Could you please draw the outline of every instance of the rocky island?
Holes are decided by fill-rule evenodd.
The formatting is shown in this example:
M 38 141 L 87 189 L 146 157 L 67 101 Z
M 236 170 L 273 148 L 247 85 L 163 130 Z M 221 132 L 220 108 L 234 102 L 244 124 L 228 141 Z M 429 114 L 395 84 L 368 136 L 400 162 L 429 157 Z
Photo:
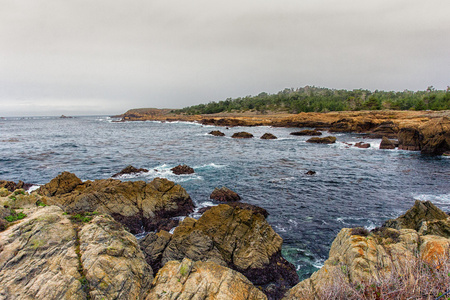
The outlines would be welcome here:
M 332 243 L 328 259 L 323 267 L 309 278 L 299 283 L 294 266 L 281 256 L 282 239 L 267 222 L 263 214 L 240 205 L 221 204 L 205 211 L 198 220 L 188 217 L 179 223 L 173 221 L 178 216 L 187 216 L 193 209 L 192 200 L 183 188 L 165 179 L 157 178 L 151 182 L 124 182 L 114 179 L 81 182 L 73 173 L 64 172 L 31 194 L 20 188 L 12 192 L 5 187 L 14 186 L 11 182 L 3 182 L 0 191 L 0 298 L 5 299 L 190 299 L 358 299 L 396 299 L 412 297 L 426 298 L 435 297 L 446 292 L 450 282 L 450 217 L 430 202 L 416 201 L 415 205 L 399 218 L 386 221 L 384 225 L 371 231 L 363 228 L 343 228 Z M 131 233 L 150 231 L 140 241 Z M 176 225 L 172 234 L 167 231 Z

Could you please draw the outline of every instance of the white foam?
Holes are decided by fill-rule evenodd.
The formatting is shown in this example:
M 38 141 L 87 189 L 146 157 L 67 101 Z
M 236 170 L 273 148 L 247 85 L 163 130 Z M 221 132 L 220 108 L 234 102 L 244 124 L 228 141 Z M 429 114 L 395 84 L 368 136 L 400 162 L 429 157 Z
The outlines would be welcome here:
M 434 203 L 435 204 L 440 204 L 449 205 L 450 203 L 450 193 L 448 194 L 417 194 L 413 195 L 413 198 L 417 200 L 426 201 L 430 201 Z
M 195 169 L 210 168 L 218 168 L 218 169 L 227 167 L 229 165 L 223 165 L 212 163 L 208 163 L 210 164 L 199 165 L 201 166 L 196 166 L 192 167 Z
M 30 193 L 40 188 L 40 185 L 33 185 L 26 191 L 29 193 Z

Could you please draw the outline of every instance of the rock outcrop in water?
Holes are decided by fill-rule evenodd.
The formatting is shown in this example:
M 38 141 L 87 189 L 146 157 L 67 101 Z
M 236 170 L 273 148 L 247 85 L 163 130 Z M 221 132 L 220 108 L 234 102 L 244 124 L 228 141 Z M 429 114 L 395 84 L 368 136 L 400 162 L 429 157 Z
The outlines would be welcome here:
M 198 221 L 188 217 L 177 227 L 172 236 L 165 233 L 151 233 L 140 243 L 151 266 L 163 265 L 172 260 L 180 260 L 187 258 L 197 261 L 211 261 L 219 265 L 227 266 L 243 274 L 254 284 L 262 287 L 266 294 L 272 299 L 278 299 L 284 291 L 298 282 L 298 276 L 295 271 L 295 267 L 284 259 L 281 255 L 282 238 L 274 232 L 263 216 L 248 210 L 226 205 L 220 205 L 207 210 Z M 151 261 L 156 259 L 161 261 Z
M 307 140 L 306 142 L 310 143 L 327 144 L 332 144 L 336 142 L 336 137 L 332 136 L 329 136 L 321 138 L 317 137 L 313 137 Z
M 243 139 L 249 138 L 253 138 L 253 135 L 251 133 L 245 132 L 237 132 L 232 135 L 232 138 Z
M 274 135 L 270 133 L 264 133 L 260 138 L 260 139 L 264 139 L 269 140 L 276 139 L 278 138 Z
M 299 136 L 321 136 L 322 134 L 322 132 L 315 130 L 300 130 L 302 131 L 295 132 L 291 132 L 290 135 Z
M 241 200 L 240 196 L 235 192 L 225 187 L 217 188 L 217 186 L 211 194 L 209 198 L 218 201 L 224 202 L 237 201 Z
M 37 193 L 44 196 L 43 200 L 46 204 L 59 206 L 69 213 L 90 212 L 95 211 L 110 215 L 117 221 L 125 225 L 133 233 L 137 233 L 143 230 L 153 231 L 165 226 L 173 217 L 187 215 L 193 211 L 194 206 L 190 197 L 182 187 L 166 179 L 157 178 L 148 184 L 143 181 L 128 182 L 112 179 L 106 179 L 83 182 L 73 174 L 68 172 L 64 172 L 38 189 Z
M 224 136 L 226 135 L 222 132 L 218 130 L 214 130 L 208 133 L 211 135 L 216 136 Z
M 422 265 L 426 263 L 438 265 L 441 263 L 448 262 L 450 246 L 450 217 L 429 202 L 416 201 L 415 205 L 403 215 L 397 219 L 388 221 L 381 227 L 369 232 L 364 229 L 355 229 L 346 228 L 342 229 L 333 242 L 329 253 L 329 257 L 322 268 L 313 274 L 310 278 L 303 281 L 290 290 L 284 299 L 314 299 L 331 292 L 330 287 L 335 286 L 338 290 L 344 283 L 350 283 L 354 286 L 364 286 L 373 282 L 378 282 L 401 275 L 412 262 L 417 261 Z
M 128 175 L 142 173 L 148 172 L 148 169 L 143 168 L 139 168 L 139 169 L 134 167 L 130 165 L 123 169 L 119 172 L 111 176 L 114 178 L 114 177 L 118 177 L 122 175 Z
M 394 142 L 388 139 L 387 137 L 383 136 L 382 140 L 380 144 L 380 149 L 395 149 L 395 147 L 396 147 Z
M 192 174 L 195 173 L 194 169 L 186 165 L 179 165 L 175 167 L 170 170 L 176 175 Z

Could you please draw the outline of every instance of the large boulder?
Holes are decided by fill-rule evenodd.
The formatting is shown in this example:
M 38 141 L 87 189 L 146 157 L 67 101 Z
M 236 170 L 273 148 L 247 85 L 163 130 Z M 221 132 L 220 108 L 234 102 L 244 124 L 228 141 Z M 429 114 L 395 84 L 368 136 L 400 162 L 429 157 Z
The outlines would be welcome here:
M 367 149 L 365 148 L 370 148 L 370 144 L 369 143 L 357 142 L 354 146 L 358 148 Z
M 306 142 L 311 143 L 328 144 L 332 144 L 336 142 L 336 137 L 332 136 L 329 136 L 321 138 L 317 137 L 313 137 L 307 140 Z
M 192 174 L 195 173 L 194 169 L 186 165 L 179 165 L 175 167 L 170 170 L 176 175 Z
M 241 274 L 224 266 L 218 265 L 213 262 L 205 262 L 199 261 L 195 262 L 186 258 L 180 262 L 174 261 L 169 262 L 160 270 L 156 276 L 146 300 L 161 299 L 209 299 L 213 300 L 226 299 L 267 299 L 267 297 L 246 278 Z
M 168 243 L 167 236 L 152 234 L 151 239 L 159 245 L 166 245 L 161 255 L 153 250 L 161 246 L 150 247 L 150 256 L 162 259 L 157 264 L 162 265 L 172 260 L 181 260 L 185 257 L 196 261 L 212 261 L 220 265 L 227 266 L 243 274 L 254 284 L 262 287 L 269 297 L 274 299 L 279 298 L 284 291 L 298 282 L 298 276 L 293 265 L 286 261 L 281 255 L 282 239 L 270 226 L 262 215 L 248 210 L 226 205 L 220 205 L 207 210 L 198 221 L 188 217 L 176 228 Z M 149 258 L 148 254 L 145 249 L 149 248 L 147 243 L 141 245 Z
M 216 136 L 224 136 L 226 135 L 222 132 L 218 130 L 214 130 L 208 133 L 211 135 Z
M 259 138 L 262 139 L 268 139 L 266 140 L 271 139 L 276 139 L 278 138 L 274 135 L 270 133 L 265 133 Z
M 117 177 L 123 175 L 130 175 L 140 173 L 148 172 L 148 169 L 143 168 L 139 168 L 139 169 L 134 167 L 130 165 L 123 169 L 119 172 L 111 176 L 114 177 L 112 178 Z
M 222 187 L 220 188 L 216 187 L 212 193 L 211 192 L 210 199 L 223 202 L 237 201 L 241 200 L 240 196 L 235 192 L 226 187 Z
M 5 299 L 141 299 L 148 290 L 153 279 L 151 267 L 146 263 L 135 237 L 123 229 L 122 225 L 116 222 L 109 216 L 97 216 L 88 223 L 73 223 L 70 218 L 58 206 L 46 206 L 27 210 L 28 217 L 16 223 L 0 234 L 0 298 Z
M 450 150 L 450 119 L 447 117 L 443 117 L 441 118 L 433 119 L 424 124 L 419 129 L 423 137 L 421 148 L 421 152 L 425 154 L 441 155 L 445 152 Z
M 397 229 L 413 229 L 418 231 L 421 227 L 424 221 L 446 220 L 449 216 L 429 201 L 422 201 L 416 200 L 414 205 L 404 214 L 397 218 L 386 221 L 383 226 L 392 228 Z
M 253 135 L 251 133 L 245 132 L 237 132 L 232 135 L 232 138 L 236 138 L 240 139 L 245 138 L 253 138 Z
M 423 139 L 423 135 L 420 133 L 418 129 L 412 128 L 401 128 L 398 134 L 399 145 L 398 148 L 400 150 L 404 150 L 419 151 L 421 148 L 421 143 Z
M 44 203 L 57 205 L 70 213 L 77 213 L 85 211 L 95 211 L 110 215 L 117 221 L 125 225 L 133 233 L 157 230 L 173 217 L 187 215 L 193 211 L 194 206 L 190 197 L 182 187 L 166 179 L 156 177 L 150 184 L 143 181 L 125 182 L 114 179 L 107 179 L 82 182 L 73 173 L 64 172 L 36 191 L 44 197 Z
M 380 144 L 380 147 L 378 148 L 383 149 L 395 149 L 395 143 L 387 138 L 388 137 L 384 136 L 383 135 L 382 140 Z

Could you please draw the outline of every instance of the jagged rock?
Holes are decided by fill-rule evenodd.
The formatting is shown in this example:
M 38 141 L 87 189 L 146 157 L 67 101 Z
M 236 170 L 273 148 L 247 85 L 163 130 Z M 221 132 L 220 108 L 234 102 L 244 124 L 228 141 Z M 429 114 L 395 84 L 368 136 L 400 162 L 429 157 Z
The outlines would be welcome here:
M 44 196 L 45 203 L 58 205 L 68 212 L 75 213 L 86 211 L 96 211 L 110 215 L 117 221 L 125 225 L 133 234 L 143 231 L 155 231 L 162 225 L 167 224 L 168 219 L 178 216 L 186 215 L 193 211 L 194 206 L 190 197 L 182 187 L 166 179 L 156 178 L 149 184 L 143 181 L 125 182 L 114 179 L 107 179 L 82 182 L 72 173 L 64 172 L 39 189 L 37 193 Z
M 122 225 L 116 222 L 109 216 L 97 216 L 90 222 L 82 227 L 79 233 L 81 262 L 87 282 L 91 299 L 142 299 L 150 287 L 153 277 L 153 273 L 151 268 L 147 263 L 135 237 L 124 229 Z
M 276 139 L 278 138 L 274 135 L 270 133 L 264 133 L 261 137 L 260 139 Z
M 169 262 L 160 270 L 156 276 L 146 300 L 161 299 L 249 299 L 267 299 L 265 295 L 246 278 L 241 274 L 226 267 L 218 265 L 213 262 L 205 262 L 199 261 L 195 262 L 186 258 L 181 262 L 173 261 Z
M 147 292 L 153 278 L 151 268 L 146 262 L 134 236 L 124 230 L 122 226 L 109 216 L 98 216 L 88 223 L 72 223 L 68 215 L 64 215 L 62 210 L 56 206 L 47 206 L 27 210 L 28 217 L 16 223 L 0 234 L 0 298 L 5 299 L 89 299 L 140 299 Z
M 310 170 L 305 173 L 307 175 L 315 175 L 316 173 L 316 171 Z
M 168 232 L 163 230 L 157 233 L 150 232 L 142 239 L 139 242 L 140 247 L 145 256 L 147 262 L 152 268 L 152 269 L 156 271 L 162 268 L 162 257 L 163 253 L 171 239 L 172 235 Z
M 176 175 L 191 174 L 195 173 L 194 169 L 186 165 L 179 165 L 175 167 L 170 170 Z
M 418 231 L 422 225 L 422 222 L 425 221 L 444 220 L 448 218 L 448 215 L 433 204 L 429 201 L 422 201 L 416 200 L 414 206 L 408 210 L 405 214 L 397 218 L 386 221 L 383 225 L 384 227 L 388 227 L 396 229 L 413 229 Z
M 312 143 L 327 144 L 331 144 L 336 142 L 336 137 L 332 136 L 329 136 L 321 138 L 317 137 L 314 137 L 307 140 L 306 142 Z
M 123 169 L 119 172 L 111 176 L 113 177 L 117 177 L 126 174 L 134 174 L 139 173 L 148 172 L 148 170 L 144 168 L 140 168 L 138 169 L 130 165 Z
M 301 136 L 321 136 L 322 134 L 322 132 L 315 130 L 303 130 L 301 131 L 295 132 L 291 132 L 290 135 Z
M 385 137 L 390 138 L 397 138 L 399 130 L 398 126 L 391 121 L 385 121 L 387 122 L 382 122 L 379 126 L 372 130 L 369 135 L 372 138 L 381 138 Z
M 240 196 L 235 192 L 225 187 L 217 188 L 217 186 L 211 194 L 209 198 L 217 201 L 228 202 L 233 201 L 237 201 L 241 200 Z
M 253 135 L 247 132 L 237 132 L 232 135 L 232 138 L 253 138 Z
M 216 130 L 209 132 L 210 135 L 217 136 L 225 136 L 225 134 L 220 131 Z
M 422 125 L 419 129 L 423 137 L 421 148 L 421 152 L 425 154 L 441 155 L 445 152 L 450 150 L 450 119 L 447 117 L 442 117 L 444 118 L 433 119 Z
M 385 135 L 384 137 L 383 135 L 382 140 L 380 144 L 380 147 L 378 148 L 383 149 L 395 149 L 395 145 L 393 141 L 389 140 Z
M 446 219 L 433 220 L 427 221 L 423 221 L 421 226 L 419 230 L 419 234 L 424 235 L 435 235 L 445 237 L 450 239 L 450 219 L 448 218 Z
M 419 151 L 421 148 L 421 142 L 423 138 L 423 136 L 417 129 L 411 128 L 401 128 L 398 134 L 399 145 L 398 148 L 400 150 L 404 150 Z
M 354 146 L 358 148 L 370 148 L 370 144 L 368 143 L 358 142 L 357 144 L 356 142 Z
M 209 260 L 221 265 L 229 267 L 240 272 L 256 285 L 264 287 L 270 286 L 269 296 L 276 298 L 288 288 L 298 282 L 298 276 L 295 271 L 295 267 L 284 259 L 281 255 L 281 249 L 282 239 L 273 230 L 262 215 L 249 210 L 227 205 L 220 205 L 211 208 L 202 215 L 198 221 L 191 218 L 185 218 L 175 230 L 168 243 L 162 253 L 161 266 L 172 260 L 181 260 L 186 257 L 193 260 Z M 162 244 L 166 243 L 167 237 L 157 237 L 153 236 L 152 239 Z M 160 254 L 155 254 L 153 250 L 149 251 L 151 257 L 159 257 Z M 148 255 L 149 263 L 154 265 Z M 151 249 L 160 248 L 155 246 Z
M 11 181 L 4 180 L 0 180 L 0 188 L 6 188 L 8 191 L 13 192 L 18 189 L 22 189 L 27 190 L 33 185 L 28 183 L 23 183 L 25 182 L 18 180 L 20 181 L 16 184 L 15 182 Z

